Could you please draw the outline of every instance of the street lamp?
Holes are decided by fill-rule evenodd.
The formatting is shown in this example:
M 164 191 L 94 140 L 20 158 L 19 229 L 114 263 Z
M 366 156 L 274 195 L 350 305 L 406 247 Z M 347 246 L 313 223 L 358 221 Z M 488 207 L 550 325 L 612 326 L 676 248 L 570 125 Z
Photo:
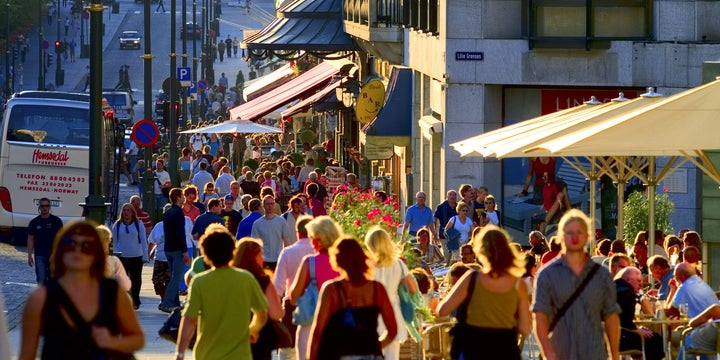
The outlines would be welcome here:
M 10 19 L 9 15 L 10 11 L 10 4 L 9 0 L 6 3 L 6 21 L 5 44 L 5 95 L 7 99 L 11 93 L 11 87 L 10 64 Z

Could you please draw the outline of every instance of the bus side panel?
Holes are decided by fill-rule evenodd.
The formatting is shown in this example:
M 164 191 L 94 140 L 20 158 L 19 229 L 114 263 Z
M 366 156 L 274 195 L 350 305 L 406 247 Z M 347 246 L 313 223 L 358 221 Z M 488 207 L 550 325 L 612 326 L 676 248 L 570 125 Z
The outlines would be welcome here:
M 7 149 L 10 156 L 3 160 L 8 162 L 3 175 L 3 186 L 9 190 L 13 208 L 13 219 L 12 226 L 17 227 L 26 227 L 30 220 L 37 215 L 37 203 L 40 198 L 46 197 L 51 200 L 53 214 L 63 218 L 81 218 L 82 210 L 78 203 L 84 202 L 89 190 L 88 179 L 88 149 L 79 147 L 56 147 L 9 143 Z

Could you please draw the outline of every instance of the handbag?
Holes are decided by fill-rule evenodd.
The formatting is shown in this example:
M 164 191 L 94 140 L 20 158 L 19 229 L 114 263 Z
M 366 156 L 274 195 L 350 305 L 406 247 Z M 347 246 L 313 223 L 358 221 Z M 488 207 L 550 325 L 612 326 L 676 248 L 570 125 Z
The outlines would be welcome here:
M 163 188 L 161 183 L 156 172 L 154 172 L 155 178 L 156 176 L 156 181 L 158 184 L 163 195 L 164 196 L 168 198 L 169 198 L 169 193 L 171 189 L 168 187 Z
M 315 271 L 315 256 L 308 257 L 310 276 L 310 282 L 301 297 L 297 301 L 297 306 L 293 313 L 293 323 L 297 325 L 310 325 L 313 320 L 318 300 L 319 292 L 317 287 L 317 283 Z
M 455 216 L 450 219 L 453 225 L 449 228 L 445 228 L 444 233 L 447 240 L 447 248 L 451 251 L 455 251 L 459 250 L 459 242 L 461 235 L 459 231 L 454 228 L 454 224 Z
M 159 337 L 164 339 L 173 343 L 177 343 L 178 338 L 179 334 L 179 330 L 182 317 L 182 312 L 181 308 L 175 308 L 170 314 L 166 320 L 158 331 Z M 193 348 L 196 340 L 196 334 L 194 333 L 189 342 L 188 346 L 189 350 Z
M 473 331 L 473 326 L 467 325 L 467 312 L 474 289 L 477 277 L 477 270 L 472 270 L 470 277 L 470 281 L 467 292 L 467 295 L 456 311 L 457 311 L 456 318 L 458 322 L 449 332 L 452 336 L 452 340 L 450 348 L 450 354 L 452 359 L 459 359 L 462 354 L 467 350 L 473 348 L 473 339 L 477 339 Z
M 260 332 L 258 341 L 254 344 L 252 344 L 253 351 L 260 350 L 260 352 L 268 352 L 276 349 L 292 347 L 292 338 L 290 333 L 286 326 L 282 322 L 269 319 L 263 327 Z
M 400 301 L 400 306 L 402 315 L 405 322 L 412 322 L 415 317 L 415 310 L 416 306 L 413 300 L 413 294 L 410 293 L 405 283 L 406 279 L 405 269 L 400 263 L 402 275 L 402 279 L 398 287 L 398 294 Z M 397 261 L 401 262 L 400 260 Z
M 418 290 L 413 294 L 410 293 L 405 283 L 406 277 L 404 268 L 401 263 L 402 275 L 402 279 L 405 281 L 401 281 L 398 287 L 398 294 L 400 301 L 400 307 L 404 322 L 409 335 L 419 344 L 422 340 L 422 335 L 418 332 L 419 324 L 419 320 L 416 314 L 415 309 L 424 307 L 424 302 L 419 290 Z M 415 288 L 418 289 L 417 283 L 414 277 L 411 277 L 411 281 L 415 283 Z

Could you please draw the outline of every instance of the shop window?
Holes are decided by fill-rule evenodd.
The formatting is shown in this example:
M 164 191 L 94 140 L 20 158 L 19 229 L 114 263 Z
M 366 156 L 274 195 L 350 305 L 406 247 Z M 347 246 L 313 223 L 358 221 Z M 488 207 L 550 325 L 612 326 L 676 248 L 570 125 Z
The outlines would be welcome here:
M 584 48 L 588 49 L 609 46 L 609 41 L 618 40 L 651 40 L 652 8 L 652 0 L 526 0 L 526 7 L 528 23 L 526 30 L 526 35 L 529 39 L 531 48 L 535 47 L 556 48 Z

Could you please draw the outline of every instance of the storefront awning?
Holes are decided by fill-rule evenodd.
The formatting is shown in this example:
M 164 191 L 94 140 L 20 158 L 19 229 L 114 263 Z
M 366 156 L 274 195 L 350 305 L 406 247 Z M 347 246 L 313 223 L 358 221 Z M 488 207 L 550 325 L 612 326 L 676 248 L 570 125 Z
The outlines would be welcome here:
M 327 62 L 322 62 L 304 73 L 272 90 L 265 93 L 250 101 L 236 107 L 230 109 L 230 119 L 255 120 L 292 101 L 313 92 L 327 84 L 333 76 L 339 72 L 339 69 Z
M 330 94 L 334 94 L 334 90 L 342 83 L 342 80 L 338 80 L 329 85 L 325 88 L 321 90 L 309 97 L 298 103 L 286 110 L 281 113 L 281 117 L 285 118 L 296 114 L 305 111 L 318 102 L 325 101 Z
M 253 80 L 247 81 L 243 91 L 243 95 L 246 101 L 247 101 L 262 94 L 262 93 L 280 85 L 289 80 L 295 73 L 294 66 L 292 63 L 288 63 L 272 72 Z
M 410 144 L 410 139 L 412 127 L 412 104 L 413 100 L 412 85 L 412 69 L 405 67 L 395 66 L 390 76 L 386 94 L 386 99 L 384 105 L 374 120 L 363 127 L 362 131 L 365 135 L 366 139 L 366 144 L 392 144 L 400 146 Z
M 342 11 L 342 0 L 296 0 L 286 3 L 277 10 L 277 17 L 256 34 L 246 38 L 243 44 L 249 51 L 251 57 L 263 58 L 271 54 L 281 58 L 295 57 L 301 51 L 325 58 L 340 58 L 360 49 L 354 40 L 344 30 Z

